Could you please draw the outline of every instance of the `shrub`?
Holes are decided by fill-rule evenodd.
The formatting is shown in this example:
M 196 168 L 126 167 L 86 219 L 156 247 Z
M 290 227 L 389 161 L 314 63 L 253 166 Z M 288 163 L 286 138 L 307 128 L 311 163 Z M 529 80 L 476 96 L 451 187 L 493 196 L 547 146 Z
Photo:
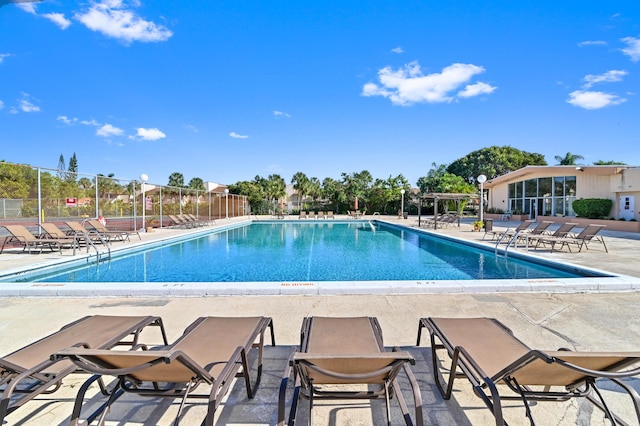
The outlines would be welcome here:
M 486 209 L 486 213 L 493 214 L 504 214 L 504 210 L 499 208 L 493 207 L 491 207 Z
M 578 216 L 594 219 L 607 217 L 613 205 L 612 201 L 608 199 L 589 198 L 587 199 L 583 199 L 575 200 L 572 205 L 573 209 Z

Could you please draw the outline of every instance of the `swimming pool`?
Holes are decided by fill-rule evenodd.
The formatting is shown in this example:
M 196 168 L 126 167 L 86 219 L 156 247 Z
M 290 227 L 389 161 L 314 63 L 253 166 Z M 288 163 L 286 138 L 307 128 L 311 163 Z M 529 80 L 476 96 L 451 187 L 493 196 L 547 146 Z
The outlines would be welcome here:
M 173 243 L 164 242 L 150 249 L 113 257 L 111 261 L 42 274 L 32 273 L 12 281 L 31 282 L 107 282 L 112 283 L 143 282 L 211 282 L 215 283 L 272 282 L 376 281 L 486 280 L 497 279 L 556 279 L 597 276 L 568 267 L 552 267 L 547 263 L 536 263 L 513 257 L 496 256 L 492 251 L 451 241 L 407 228 L 376 222 L 362 221 L 342 222 L 338 221 L 304 222 L 262 221 L 206 233 L 190 239 Z

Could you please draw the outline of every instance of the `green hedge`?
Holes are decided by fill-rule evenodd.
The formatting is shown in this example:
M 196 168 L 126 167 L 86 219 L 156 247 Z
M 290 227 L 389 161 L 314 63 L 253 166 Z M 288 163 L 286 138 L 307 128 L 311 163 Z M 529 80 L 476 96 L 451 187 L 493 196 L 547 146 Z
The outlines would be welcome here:
M 572 205 L 573 209 L 579 217 L 584 217 L 594 219 L 604 218 L 608 217 L 613 204 L 611 200 L 607 199 L 593 198 L 587 199 L 579 199 L 574 201 Z

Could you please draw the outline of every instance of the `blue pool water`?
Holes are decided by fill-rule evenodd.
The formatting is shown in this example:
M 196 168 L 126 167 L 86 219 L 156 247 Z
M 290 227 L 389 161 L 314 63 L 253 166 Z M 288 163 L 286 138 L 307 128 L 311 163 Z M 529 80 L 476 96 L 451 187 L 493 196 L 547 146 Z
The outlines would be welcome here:
M 408 229 L 365 221 L 355 222 L 314 222 L 309 223 L 273 222 L 258 222 L 235 228 L 210 233 L 200 237 L 172 244 L 167 243 L 151 250 L 114 258 L 110 261 L 59 272 L 45 277 L 22 277 L 21 281 L 62 282 L 225 282 L 340 281 L 435 280 L 518 279 L 564 278 L 581 276 L 568 271 L 509 257 L 495 256 L 493 252 L 442 239 Z

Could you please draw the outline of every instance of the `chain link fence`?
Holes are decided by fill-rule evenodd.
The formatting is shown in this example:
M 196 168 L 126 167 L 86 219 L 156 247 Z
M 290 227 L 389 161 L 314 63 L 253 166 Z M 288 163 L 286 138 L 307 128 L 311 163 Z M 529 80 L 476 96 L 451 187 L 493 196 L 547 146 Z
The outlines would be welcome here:
M 139 229 L 146 225 L 163 227 L 175 225 L 169 215 L 190 214 L 201 220 L 211 221 L 221 219 L 250 215 L 248 197 L 226 193 L 223 188 L 212 183 L 210 191 L 167 186 L 133 180 L 119 179 L 97 175 L 90 175 L 59 170 L 0 162 L 0 224 L 10 222 L 33 224 L 44 222 L 60 222 L 104 217 L 110 227 L 126 230 Z

